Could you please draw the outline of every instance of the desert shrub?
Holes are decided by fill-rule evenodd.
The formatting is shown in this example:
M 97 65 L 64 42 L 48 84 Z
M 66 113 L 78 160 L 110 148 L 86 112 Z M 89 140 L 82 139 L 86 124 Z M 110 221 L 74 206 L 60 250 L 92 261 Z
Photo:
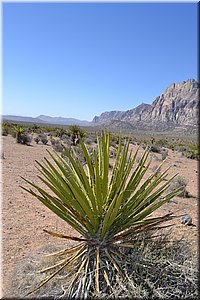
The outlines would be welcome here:
M 3 136 L 7 136 L 9 133 L 9 128 L 7 124 L 5 123 L 3 123 L 2 128 L 2 134 Z
M 48 143 L 48 139 L 46 134 L 42 133 L 43 134 L 39 134 L 39 137 L 42 143 L 45 145 Z
M 117 299 L 126 297 L 130 299 L 198 299 L 198 277 L 197 258 L 193 258 L 193 253 L 189 244 L 186 240 L 175 241 L 168 245 L 166 241 L 171 235 L 164 234 L 157 239 L 149 239 L 148 235 L 144 234 L 144 236 L 136 242 L 136 247 L 132 250 L 125 250 L 126 256 L 125 269 L 130 275 L 125 282 L 119 276 L 111 298 Z
M 199 151 L 198 150 L 190 149 L 184 153 L 185 156 L 190 159 L 194 159 L 199 160 Z
M 194 144 L 192 145 L 188 145 L 188 147 L 184 154 L 187 158 L 199 160 L 199 146 L 198 144 Z
M 179 195 L 177 196 L 182 197 L 188 197 L 189 194 L 187 190 L 186 189 L 187 184 L 188 182 L 184 176 L 179 175 L 177 176 L 172 180 L 170 185 L 169 190 L 180 189 Z
M 34 139 L 34 141 L 38 144 L 40 140 L 39 136 L 36 136 Z
M 154 145 L 154 144 L 150 146 L 150 151 L 156 153 L 160 153 L 161 151 L 160 147 L 156 145 Z
M 2 136 L 7 136 L 8 134 L 8 130 L 7 130 L 4 128 L 2 128 Z
M 25 133 L 21 135 L 20 138 L 20 142 L 21 144 L 30 145 L 32 140 L 32 136 L 26 133 Z
M 63 147 L 60 141 L 58 140 L 55 140 L 51 141 L 53 149 L 57 152 L 58 152 L 62 153 L 63 151 Z
M 57 275 L 65 276 L 65 280 L 70 279 L 69 286 L 62 286 L 64 296 L 71 298 L 85 298 L 95 292 L 111 293 L 119 275 L 123 278 L 128 278 L 123 266 L 126 259 L 126 248 L 134 248 L 142 233 L 154 232 L 162 228 L 163 222 L 174 219 L 172 213 L 154 218 L 150 214 L 177 195 L 177 190 L 166 194 L 166 190 L 174 177 L 170 178 L 167 182 L 162 182 L 167 176 L 165 171 L 158 176 L 154 173 L 143 181 L 145 175 L 149 168 L 149 151 L 144 151 L 139 162 L 135 165 L 137 155 L 129 152 L 129 141 L 119 141 L 116 158 L 112 169 L 109 174 L 110 141 L 108 134 L 103 132 L 96 149 L 92 149 L 93 163 L 89 149 L 81 140 L 80 148 L 83 154 L 86 166 L 83 167 L 81 161 L 72 155 L 71 149 L 64 148 L 66 160 L 58 155 L 49 153 L 54 165 L 46 158 L 44 163 L 38 163 L 38 168 L 43 176 L 38 178 L 48 187 L 47 191 L 36 184 L 25 179 L 27 183 L 31 185 L 30 189 L 22 187 L 28 192 L 39 200 L 58 216 L 74 228 L 80 234 L 76 236 L 69 236 L 47 230 L 45 232 L 58 237 L 78 242 L 75 246 L 67 248 L 56 253 L 52 254 L 59 261 L 43 271 L 47 275 L 47 270 L 53 272 L 41 284 L 42 286 Z M 137 263 L 136 256 L 133 265 Z
M 179 152 L 184 153 L 186 150 L 187 152 L 187 147 L 182 145 L 180 146 L 175 146 L 174 149 L 175 150 Z
M 3 122 L 2 125 L 2 135 L 5 136 L 6 136 L 10 134 L 12 135 L 12 134 L 14 130 L 13 125 L 8 122 Z
M 161 153 L 161 157 L 163 161 L 164 160 L 167 158 L 168 154 L 168 150 L 164 149 L 162 149 L 160 153 Z
M 57 141 L 56 139 L 52 138 L 50 140 L 52 146 L 54 146 Z

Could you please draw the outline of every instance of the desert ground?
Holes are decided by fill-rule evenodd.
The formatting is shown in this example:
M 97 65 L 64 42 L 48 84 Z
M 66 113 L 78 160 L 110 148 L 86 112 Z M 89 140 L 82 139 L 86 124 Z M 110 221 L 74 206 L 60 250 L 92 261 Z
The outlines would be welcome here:
M 54 245 L 62 246 L 67 241 L 49 235 L 42 230 L 47 229 L 64 233 L 68 235 L 77 233 L 63 221 L 56 216 L 35 198 L 20 187 L 21 185 L 27 187 L 27 183 L 20 177 L 24 177 L 29 180 L 38 183 L 40 182 L 37 176 L 39 172 L 36 168 L 35 160 L 41 161 L 43 157 L 48 156 L 46 149 L 52 150 L 51 145 L 36 144 L 33 140 L 30 146 L 17 144 L 15 139 L 10 136 L 2 136 L 2 149 L 5 157 L 1 159 L 2 169 L 2 178 L 3 182 L 2 195 L 2 259 L 3 264 L 2 289 L 4 299 L 16 297 L 10 289 L 10 285 L 12 280 L 12 271 L 16 264 L 24 261 L 43 247 L 50 247 Z M 190 245 L 195 255 L 197 255 L 198 219 L 198 161 L 185 158 L 180 153 L 169 150 L 169 154 L 165 162 L 165 166 L 171 166 L 169 176 L 173 174 L 178 173 L 188 179 L 187 190 L 192 197 L 186 198 L 180 197 L 176 197 L 172 203 L 168 203 L 158 210 L 157 214 L 173 211 L 175 215 L 188 214 L 192 217 L 192 226 L 187 226 L 181 223 L 181 216 L 174 220 L 173 234 L 175 238 L 183 238 L 187 240 Z M 152 154 L 152 166 L 157 165 L 161 162 L 158 154 Z M 132 145 L 133 148 L 137 147 Z

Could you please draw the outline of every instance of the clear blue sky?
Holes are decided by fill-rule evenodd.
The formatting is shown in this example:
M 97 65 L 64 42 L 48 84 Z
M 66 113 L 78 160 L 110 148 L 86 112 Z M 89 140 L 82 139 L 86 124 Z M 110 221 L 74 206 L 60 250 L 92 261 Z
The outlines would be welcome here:
M 142 103 L 152 103 L 170 84 L 192 78 L 197 79 L 197 3 L 169 3 L 3 3 L 3 114 L 9 114 L 35 117 L 41 114 L 76 118 L 84 120 L 89 120 L 105 111 L 131 109 Z

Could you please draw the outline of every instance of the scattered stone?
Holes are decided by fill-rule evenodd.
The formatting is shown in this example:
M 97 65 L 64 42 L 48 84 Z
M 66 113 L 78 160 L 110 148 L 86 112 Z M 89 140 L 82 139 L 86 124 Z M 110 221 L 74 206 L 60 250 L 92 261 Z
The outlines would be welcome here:
M 188 214 L 184 216 L 183 216 L 181 220 L 181 223 L 185 225 L 191 225 L 192 223 L 192 217 Z

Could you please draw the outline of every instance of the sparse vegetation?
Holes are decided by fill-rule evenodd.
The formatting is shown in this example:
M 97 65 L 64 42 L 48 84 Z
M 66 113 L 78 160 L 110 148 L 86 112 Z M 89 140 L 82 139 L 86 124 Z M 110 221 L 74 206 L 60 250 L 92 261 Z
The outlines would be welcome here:
M 40 180 L 56 194 L 54 196 L 35 184 L 25 179 L 36 191 L 22 187 L 38 199 L 56 214 L 80 233 L 82 237 L 67 235 L 45 230 L 49 234 L 62 238 L 77 241 L 77 245 L 71 248 L 65 249 L 53 254 L 59 262 L 51 266 L 52 275 L 43 281 L 36 290 L 60 273 L 65 269 L 70 280 L 69 286 L 63 287 L 65 297 L 82 297 L 91 296 L 94 292 L 101 293 L 112 293 L 120 273 L 122 279 L 128 278 L 124 268 L 125 259 L 127 255 L 126 248 L 133 249 L 144 232 L 153 232 L 162 228 L 162 223 L 173 218 L 172 214 L 168 214 L 155 218 L 151 218 L 151 213 L 174 197 L 178 192 L 175 190 L 164 195 L 164 191 L 168 188 L 173 177 L 163 184 L 162 181 L 167 177 L 167 173 L 163 171 L 159 177 L 154 173 L 141 184 L 141 180 L 149 167 L 147 149 L 143 154 L 137 165 L 133 168 L 137 154 L 129 155 L 129 141 L 124 140 L 124 147 L 120 138 L 115 162 L 111 172 L 111 177 L 109 181 L 109 147 L 110 143 L 109 135 L 103 133 L 98 143 L 98 149 L 93 151 L 93 164 L 88 149 L 82 141 L 80 143 L 85 159 L 87 171 L 83 168 L 82 163 L 74 158 L 69 149 L 65 148 L 66 161 L 58 155 L 54 156 L 49 152 L 58 169 L 53 167 L 50 161 L 46 158 L 44 164 L 38 163 L 44 178 Z M 137 263 L 136 256 L 133 264 Z M 58 259 L 62 254 L 62 261 Z M 45 272 L 50 269 L 46 267 Z
M 185 240 L 172 244 L 164 243 L 158 238 L 140 233 L 134 241 L 135 248 L 114 247 L 109 249 L 118 262 L 121 269 L 125 274 L 125 279 L 114 268 L 114 264 L 108 267 L 102 266 L 108 276 L 112 289 L 108 287 L 104 276 L 99 266 L 99 292 L 96 291 L 96 258 L 95 245 L 92 250 L 88 269 L 87 276 L 90 270 L 92 279 L 88 296 L 90 298 L 142 298 L 150 299 L 155 298 L 198 298 L 197 291 L 197 268 L 194 261 L 195 255 L 191 254 L 190 248 L 196 247 L 193 235 L 196 231 L 195 207 L 196 203 L 195 179 L 197 175 L 196 162 L 188 159 L 198 159 L 198 144 L 193 141 L 182 138 L 176 138 L 172 139 L 170 135 L 167 139 L 155 135 L 154 145 L 160 148 L 160 153 L 150 153 L 154 167 L 150 167 L 150 173 L 155 173 L 155 179 L 161 175 L 161 169 L 158 164 L 169 155 L 166 164 L 172 166 L 169 173 L 176 170 L 182 174 L 183 180 L 181 197 L 195 197 L 186 201 L 180 198 L 168 205 L 170 209 L 176 204 L 177 208 L 183 208 L 179 211 L 189 213 L 193 220 L 192 225 L 187 227 L 183 221 L 179 220 L 179 229 L 176 234 L 176 226 L 173 233 L 177 236 L 180 232 L 186 233 Z M 23 256 L 14 256 L 12 251 L 13 263 L 17 258 L 22 269 L 12 273 L 10 281 L 13 287 L 13 295 L 22 297 L 52 273 L 54 269 L 39 273 L 40 269 L 48 268 L 50 262 L 54 265 L 62 259 L 68 259 L 63 255 L 46 257 L 44 266 L 37 258 L 26 260 L 20 261 Z M 32 125 L 20 124 L 24 131 L 22 135 L 30 133 L 33 137 L 45 133 L 54 150 L 59 153 L 64 161 L 63 166 L 72 164 L 63 149 L 62 144 L 66 147 L 77 164 L 81 164 L 87 175 L 87 164 L 80 143 L 73 147 L 68 126 L 62 128 L 66 132 L 60 137 L 56 137 L 56 130 L 62 129 L 52 126 L 48 127 L 42 125 L 33 127 Z M 65 269 L 33 294 L 34 298 L 59 298 L 70 285 L 70 280 L 77 275 L 78 268 L 69 267 Z M 32 153 L 30 157 L 35 157 L 35 153 L 43 153 L 47 147 L 37 147 L 35 142 L 31 148 L 20 147 L 8 135 L 16 136 L 15 128 L 16 124 L 2 122 L 2 135 L 4 126 L 6 134 L 2 139 L 6 146 L 1 158 L 7 158 L 1 163 L 9 165 L 11 160 L 16 156 L 15 151 L 11 151 L 10 147 L 26 153 Z M 83 139 L 87 147 L 93 169 L 96 163 L 93 147 L 97 158 L 99 156 L 98 147 L 98 140 L 100 136 L 100 131 L 95 132 L 87 129 L 87 137 Z M 110 160 L 108 165 L 109 173 L 112 173 L 119 143 L 114 134 L 114 142 L 110 134 L 111 144 L 109 154 Z M 130 136 L 139 145 L 143 144 L 144 149 L 151 144 L 148 136 Z M 41 242 L 45 244 L 45 238 L 38 235 L 36 240 L 30 245 L 32 252 Z M 49 214 L 38 210 L 36 215 L 40 215 L 43 221 Z M 28 160 L 23 160 L 23 166 L 29 166 L 27 170 L 32 172 L 32 167 Z M 133 168 L 141 161 L 141 146 Z M 168 193 L 181 184 L 172 185 L 175 180 L 172 180 Z M 105 257 L 100 246 L 100 259 L 105 264 Z M 9 267 L 9 257 L 4 264 Z M 77 284 L 74 288 L 74 294 L 77 293 Z M 8 229 L 11 237 L 13 229 Z M 191 232 L 192 244 L 188 236 Z M 15 190 L 18 185 L 12 182 Z M 51 252 L 50 246 L 45 252 Z M 21 167 L 19 174 L 24 174 Z M 136 147 L 131 145 L 134 153 Z M 80 242 L 73 241 L 75 246 Z M 60 184 L 65 181 L 61 177 Z M 190 179 L 188 186 L 186 178 Z M 20 211 L 24 206 L 20 204 Z M 61 251 L 55 247 L 54 251 Z M 35 220 L 33 216 L 32 226 Z M 7 271 L 3 276 L 7 277 Z M 173 153 L 169 149 L 174 149 Z M 155 172 L 158 167 L 159 172 Z M 193 169 L 194 177 L 191 173 Z M 11 164 L 14 165 L 14 159 Z M 43 196 L 38 192 L 39 196 Z M 193 196 L 186 189 L 191 192 Z
M 132 249 L 125 249 L 119 248 L 117 255 L 118 257 L 123 256 L 127 257 L 123 266 L 126 276 L 126 280 L 118 273 L 116 276 L 116 280 L 113 284 L 112 292 L 97 292 L 93 282 L 92 291 L 87 295 L 91 299 L 144 299 L 198 299 L 198 275 L 197 262 L 194 258 L 193 254 L 186 240 L 175 241 L 170 243 L 168 242 L 171 238 L 170 233 L 158 232 L 159 237 L 154 238 L 148 233 L 141 234 L 135 242 L 135 247 Z M 16 294 L 20 298 L 29 292 L 29 286 L 37 286 L 40 281 L 44 280 L 45 275 L 50 275 L 51 271 L 47 269 L 46 274 L 38 272 L 38 270 L 44 269 L 48 267 L 49 263 L 56 264 L 57 260 L 54 255 L 43 255 L 50 252 L 51 253 L 62 250 L 61 248 L 43 249 L 42 254 L 31 257 L 22 263 L 18 263 L 12 273 L 11 288 Z M 66 288 L 70 286 L 63 273 L 57 278 L 53 278 L 51 282 L 35 292 L 34 298 L 38 299 L 43 297 L 57 299 L 63 295 Z M 61 262 L 62 257 L 61 255 L 58 262 Z

